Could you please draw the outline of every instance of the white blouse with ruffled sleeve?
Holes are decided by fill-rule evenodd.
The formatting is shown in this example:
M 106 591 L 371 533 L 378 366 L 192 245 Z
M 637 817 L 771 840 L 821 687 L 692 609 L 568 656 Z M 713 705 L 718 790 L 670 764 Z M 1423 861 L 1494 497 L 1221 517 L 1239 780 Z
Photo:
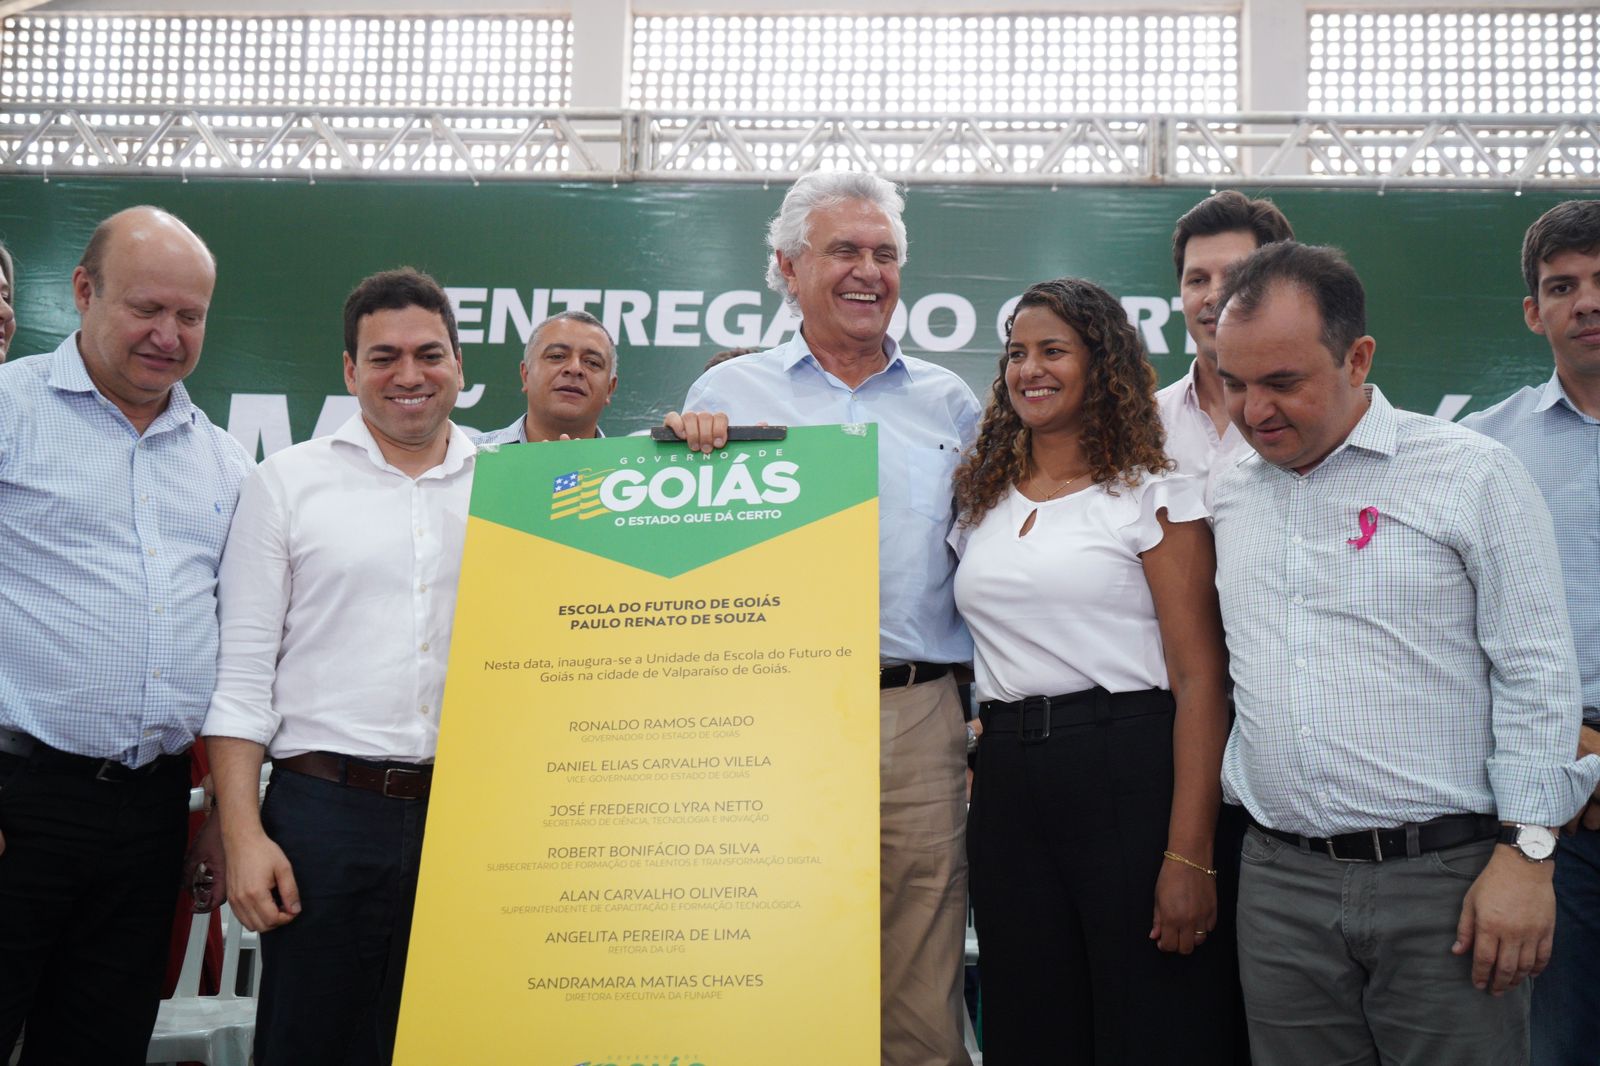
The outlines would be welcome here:
M 1169 523 L 1208 518 L 1201 481 L 1191 476 L 1174 474 L 1145 477 L 1137 487 L 1099 485 L 1052 501 L 1034 502 L 1012 487 L 973 529 L 956 528 L 950 539 L 961 560 L 955 578 L 956 602 L 974 637 L 976 685 L 979 699 L 1013 701 L 1036 695 L 1057 695 L 1101 686 L 1114 693 L 1169 687 L 1155 607 L 1139 556 L 1163 539 L 1157 513 L 1165 509 Z M 1025 536 L 1020 531 L 1034 510 L 1038 516 Z

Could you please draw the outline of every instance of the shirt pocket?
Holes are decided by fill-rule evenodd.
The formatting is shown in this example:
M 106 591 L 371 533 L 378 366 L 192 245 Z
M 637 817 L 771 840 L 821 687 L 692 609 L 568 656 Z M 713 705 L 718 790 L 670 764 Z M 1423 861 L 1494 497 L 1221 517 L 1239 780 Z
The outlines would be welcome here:
M 958 450 L 946 447 L 910 447 L 905 454 L 905 481 L 908 504 L 912 510 L 935 522 L 947 522 L 951 517 L 953 493 L 952 479 L 959 460 Z

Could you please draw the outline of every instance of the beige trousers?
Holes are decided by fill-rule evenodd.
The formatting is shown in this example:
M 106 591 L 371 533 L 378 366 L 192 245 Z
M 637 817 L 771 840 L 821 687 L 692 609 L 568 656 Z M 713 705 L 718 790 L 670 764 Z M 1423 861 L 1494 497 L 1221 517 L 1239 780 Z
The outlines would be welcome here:
M 881 942 L 882 1066 L 971 1066 L 962 1040 L 962 983 L 967 874 L 965 847 L 965 799 L 966 735 L 963 715 L 954 679 L 947 677 L 905 688 L 884 690 L 880 694 Z

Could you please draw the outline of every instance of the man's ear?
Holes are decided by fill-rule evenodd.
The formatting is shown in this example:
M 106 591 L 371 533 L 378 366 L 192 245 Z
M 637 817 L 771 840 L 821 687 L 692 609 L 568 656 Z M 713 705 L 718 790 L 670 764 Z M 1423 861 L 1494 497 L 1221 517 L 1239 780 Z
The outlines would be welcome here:
M 785 278 L 789 292 L 793 294 L 795 290 L 796 278 L 794 261 L 780 250 L 774 252 L 778 263 L 781 275 Z
M 84 267 L 79 266 L 74 269 L 71 278 L 75 307 L 80 314 L 87 311 L 94 287 L 92 280 Z
M 1527 327 L 1536 334 L 1545 335 L 1546 331 L 1540 315 L 1537 301 L 1533 296 L 1524 297 L 1523 304 L 1524 316 Z
M 1349 373 L 1352 386 L 1362 385 L 1371 369 L 1375 348 L 1375 340 L 1370 334 L 1357 339 L 1346 354 L 1346 366 Z

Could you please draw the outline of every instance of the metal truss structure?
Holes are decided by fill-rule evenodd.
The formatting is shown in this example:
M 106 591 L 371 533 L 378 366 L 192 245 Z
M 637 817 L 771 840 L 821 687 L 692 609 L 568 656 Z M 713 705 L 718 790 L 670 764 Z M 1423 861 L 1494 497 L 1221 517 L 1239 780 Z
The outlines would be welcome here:
M 1111 184 L 1218 184 L 1496 188 L 1577 188 L 1600 184 L 1600 116 L 1233 114 L 1229 115 L 831 114 L 609 110 L 498 111 L 469 109 L 183 107 L 0 103 L 0 174 L 246 177 L 312 181 L 346 179 L 697 181 L 782 182 L 813 169 L 854 168 L 908 183 Z

